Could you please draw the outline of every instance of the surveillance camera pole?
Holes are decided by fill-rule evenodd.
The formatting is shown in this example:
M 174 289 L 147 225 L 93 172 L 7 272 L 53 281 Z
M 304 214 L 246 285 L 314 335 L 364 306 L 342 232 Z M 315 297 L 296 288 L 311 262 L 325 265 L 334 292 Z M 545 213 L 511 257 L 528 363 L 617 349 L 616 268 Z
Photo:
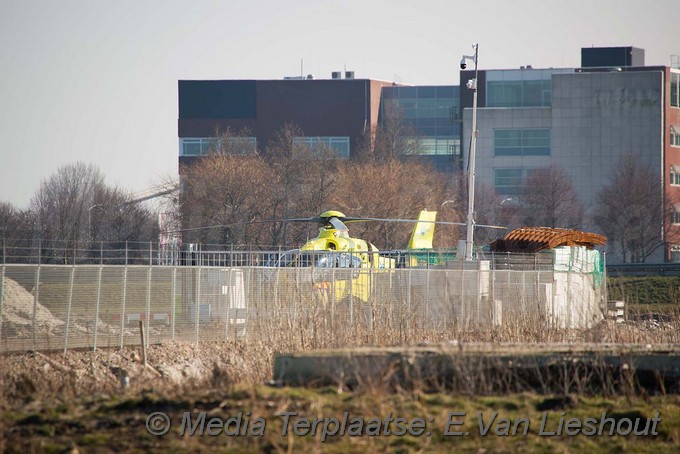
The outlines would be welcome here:
M 470 146 L 468 184 L 468 209 L 466 221 L 466 237 L 465 260 L 472 260 L 473 252 L 474 224 L 474 207 L 475 185 L 475 164 L 476 142 L 478 132 L 476 126 L 477 102 L 477 83 L 478 77 L 477 72 L 478 64 L 478 44 L 474 44 L 473 47 L 475 51 L 473 56 L 464 55 L 463 60 L 468 59 L 474 61 L 475 67 L 475 78 L 468 81 L 467 87 L 473 90 L 472 132 Z

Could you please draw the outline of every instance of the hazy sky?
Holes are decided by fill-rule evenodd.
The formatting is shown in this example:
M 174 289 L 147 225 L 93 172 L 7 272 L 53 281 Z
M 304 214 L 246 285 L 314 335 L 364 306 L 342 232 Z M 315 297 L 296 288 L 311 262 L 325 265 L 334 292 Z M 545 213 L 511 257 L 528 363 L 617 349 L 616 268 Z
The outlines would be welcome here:
M 317 78 L 330 78 L 331 70 L 355 70 L 357 78 L 373 78 L 413 84 L 458 84 L 460 55 L 472 53 L 471 43 L 479 42 L 479 66 L 483 69 L 517 68 L 530 63 L 535 68 L 580 66 L 580 47 L 599 46 L 633 46 L 643 48 L 647 65 L 668 65 L 672 54 L 680 54 L 680 31 L 677 0 L 628 1 L 624 0 L 555 1 L 545 0 L 486 1 L 288 0 L 283 1 L 231 0 L 215 1 L 131 0 L 0 0 L 0 200 L 25 208 L 41 182 L 61 166 L 79 161 L 90 162 L 100 167 L 108 182 L 133 192 L 144 190 L 177 173 L 178 142 L 177 133 L 177 80 L 182 79 L 276 79 L 299 74 L 302 59 L 305 74 L 312 73 Z

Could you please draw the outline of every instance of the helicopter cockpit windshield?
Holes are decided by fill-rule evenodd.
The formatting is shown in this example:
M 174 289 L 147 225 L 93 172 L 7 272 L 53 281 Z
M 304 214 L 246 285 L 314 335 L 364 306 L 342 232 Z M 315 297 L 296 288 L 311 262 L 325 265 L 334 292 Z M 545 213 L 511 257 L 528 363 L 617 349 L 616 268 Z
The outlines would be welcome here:
M 278 267 L 305 267 L 328 268 L 360 268 L 362 264 L 361 259 L 356 256 L 346 252 L 310 251 L 300 251 L 298 248 L 287 252 L 282 255 L 277 264 Z

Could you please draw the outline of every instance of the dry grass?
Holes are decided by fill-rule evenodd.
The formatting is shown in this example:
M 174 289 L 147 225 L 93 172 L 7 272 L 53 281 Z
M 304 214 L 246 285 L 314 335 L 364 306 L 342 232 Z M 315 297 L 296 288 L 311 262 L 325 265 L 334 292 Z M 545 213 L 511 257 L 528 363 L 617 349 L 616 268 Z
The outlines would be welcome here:
M 6 382 L 2 388 L 10 399 L 24 399 L 33 394 L 51 395 L 57 391 L 65 399 L 83 393 L 119 392 L 120 382 L 111 367 L 128 368 L 135 389 L 153 388 L 160 389 L 196 389 L 205 386 L 251 386 L 272 380 L 273 360 L 276 353 L 291 353 L 327 349 L 348 349 L 365 346 L 437 345 L 451 343 L 486 343 L 490 345 L 523 344 L 529 349 L 540 344 L 680 344 L 680 317 L 676 315 L 664 321 L 633 321 L 620 324 L 604 321 L 590 330 L 568 330 L 551 328 L 539 317 L 525 317 L 500 327 L 476 328 L 456 326 L 436 326 L 428 319 L 397 309 L 360 306 L 355 308 L 351 318 L 347 311 L 303 310 L 281 312 L 277 318 L 260 318 L 249 324 L 247 337 L 232 341 L 170 342 L 150 346 L 149 363 L 162 373 L 159 377 L 139 369 L 140 347 L 133 346 L 122 349 L 100 349 L 95 352 L 71 350 L 66 356 L 55 353 L 48 355 L 62 370 L 47 362 L 42 356 L 24 354 L 5 356 L 2 376 Z M 453 358 L 452 362 L 460 373 L 448 378 L 448 386 L 471 393 L 526 390 L 508 385 L 519 381 L 517 376 L 505 375 L 503 366 Z M 596 372 L 576 369 L 550 369 L 548 377 L 543 370 L 531 385 L 541 392 L 581 392 L 593 373 L 604 375 L 599 389 L 615 389 L 606 383 L 606 371 Z M 388 381 L 385 377 L 378 377 L 376 383 Z
M 242 452 L 401 451 L 450 452 L 452 439 L 441 434 L 449 411 L 465 411 L 469 414 L 499 412 L 501 417 L 526 417 L 538 422 L 542 411 L 569 412 L 567 416 L 592 417 L 606 411 L 620 416 L 652 417 L 658 409 L 663 417 L 661 437 L 580 437 L 548 439 L 531 434 L 527 437 L 469 437 L 453 441 L 458 448 L 469 451 L 507 452 L 519 450 L 608 452 L 612 449 L 651 452 L 672 451 L 680 440 L 677 396 L 650 396 L 633 374 L 623 374 L 603 364 L 570 363 L 544 368 L 511 369 L 497 357 L 479 358 L 452 356 L 443 375 L 437 367 L 386 368 L 381 374 L 344 377 L 329 387 L 312 389 L 263 387 L 272 377 L 272 362 L 276 353 L 373 345 L 377 346 L 483 342 L 492 350 L 507 343 L 522 342 L 528 349 L 545 343 L 574 344 L 619 342 L 651 344 L 678 343 L 680 317 L 657 323 L 643 321 L 620 324 L 605 322 L 590 330 L 565 330 L 545 328 L 544 320 L 527 317 L 504 327 L 474 329 L 454 325 L 442 327 L 408 312 L 383 308 L 379 318 L 368 308 L 359 306 L 352 315 L 320 309 L 287 313 L 273 319 L 262 318 L 250 324 L 247 338 L 232 341 L 172 342 L 149 346 L 148 361 L 159 374 L 140 366 L 140 348 L 77 350 L 61 353 L 0 355 L 0 387 L 3 393 L 0 403 L 2 431 L 9 441 L 7 452 L 85 449 L 103 451 L 143 450 L 209 452 L 218 449 Z M 431 437 L 336 437 L 324 444 L 319 437 L 280 437 L 281 419 L 277 414 L 293 410 L 306 417 L 341 417 L 344 411 L 366 418 L 387 415 L 432 418 L 434 429 Z M 269 427 L 264 437 L 180 437 L 174 431 L 163 437 L 151 437 L 144 429 L 144 419 L 153 411 L 165 411 L 175 421 L 181 420 L 182 411 L 205 411 L 226 418 L 242 410 L 266 419 Z M 120 370 L 131 376 L 130 388 L 121 388 Z

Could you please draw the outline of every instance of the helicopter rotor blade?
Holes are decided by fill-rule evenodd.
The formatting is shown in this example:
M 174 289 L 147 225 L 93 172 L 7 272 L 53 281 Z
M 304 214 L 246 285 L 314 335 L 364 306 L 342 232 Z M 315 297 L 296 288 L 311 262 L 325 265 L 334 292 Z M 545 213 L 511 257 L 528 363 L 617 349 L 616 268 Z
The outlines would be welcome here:
M 416 220 L 412 219 L 404 219 L 382 218 L 350 218 L 343 221 L 347 223 L 352 222 L 364 222 L 368 221 L 383 222 L 410 223 L 428 223 L 444 225 L 453 225 L 466 226 L 467 224 L 463 222 L 441 221 Z M 475 222 L 474 226 L 484 228 L 499 229 L 506 230 L 508 227 L 501 226 L 482 224 L 476 224 Z
M 440 221 L 432 221 L 412 219 L 380 218 L 335 216 L 323 217 L 316 216 L 308 218 L 298 218 L 276 219 L 243 221 L 231 223 L 218 224 L 173 230 L 167 233 L 173 233 L 194 231 L 208 229 L 230 227 L 239 225 L 243 225 L 267 223 L 283 223 L 287 222 L 298 223 L 308 223 L 329 224 L 334 228 L 338 230 L 349 230 L 345 223 L 366 222 L 384 222 L 407 223 L 430 223 L 442 225 L 451 225 L 466 226 L 467 224 L 462 222 Z M 478 224 L 474 223 L 474 227 L 507 230 L 507 227 L 494 225 Z

